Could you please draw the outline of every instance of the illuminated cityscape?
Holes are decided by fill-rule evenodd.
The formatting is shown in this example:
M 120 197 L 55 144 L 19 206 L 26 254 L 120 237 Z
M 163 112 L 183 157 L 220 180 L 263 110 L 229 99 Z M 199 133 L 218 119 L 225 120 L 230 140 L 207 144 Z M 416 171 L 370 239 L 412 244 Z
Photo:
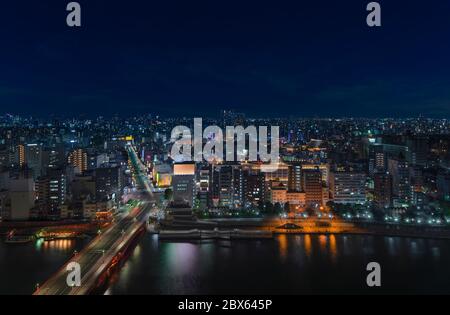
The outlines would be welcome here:
M 450 294 L 450 139 L 449 48 L 444 39 L 448 37 L 450 3 L 427 6 L 411 1 L 406 7 L 396 2 L 376 1 L 264 3 L 252 1 L 236 4 L 136 1 L 108 6 L 84 0 L 58 4 L 44 0 L 31 4 L 3 3 L 2 36 L 0 83 L 0 295 L 167 295 L 176 297 L 166 305 L 177 310 L 271 310 L 282 305 L 274 296 L 313 294 Z M 215 305 L 213 297 L 226 297 Z M 292 298 L 283 305 L 298 302 Z
M 174 161 L 170 155 L 172 145 L 171 132 L 175 126 L 192 124 L 192 118 L 166 118 L 150 115 L 141 117 L 82 120 L 73 119 L 48 121 L 11 115 L 1 116 L 1 223 L 6 245 L 36 243 L 35 248 L 69 251 L 75 247 L 74 239 L 89 240 L 96 234 L 95 242 L 101 242 L 107 236 L 115 240 L 114 229 L 120 239 L 131 223 L 127 223 L 132 213 L 142 219 L 149 233 L 159 236 L 160 241 L 187 242 L 212 239 L 278 239 L 280 250 L 287 251 L 283 235 L 320 235 L 319 241 L 336 255 L 336 240 L 333 235 L 350 234 L 408 237 L 450 238 L 450 179 L 449 162 L 450 122 L 445 119 L 361 119 L 354 118 L 330 119 L 255 119 L 228 110 L 222 117 L 208 119 L 212 125 L 280 125 L 280 155 L 275 164 L 244 160 L 235 162 L 223 161 L 205 162 Z M 38 286 L 36 293 L 57 294 L 58 290 L 45 292 Z M 59 279 L 40 279 L 46 284 Z M 181 251 L 179 259 L 185 260 L 185 253 Z

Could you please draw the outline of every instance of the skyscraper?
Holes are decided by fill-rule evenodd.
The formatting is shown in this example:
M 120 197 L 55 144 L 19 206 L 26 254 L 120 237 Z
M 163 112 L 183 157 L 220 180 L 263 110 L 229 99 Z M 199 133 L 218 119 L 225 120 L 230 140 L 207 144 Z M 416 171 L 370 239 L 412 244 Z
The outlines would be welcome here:
M 199 202 L 199 207 L 202 209 L 206 209 L 209 205 L 210 182 L 211 181 L 210 174 L 210 168 L 208 167 L 203 167 L 199 170 L 198 175 L 196 188 L 197 194 L 197 198 Z
M 240 165 L 224 164 L 212 166 L 212 180 L 211 184 L 212 190 L 212 200 L 214 205 L 222 207 L 237 208 L 242 207 L 244 200 L 244 179 L 242 167 Z
M 82 149 L 76 149 L 70 153 L 68 159 L 68 163 L 74 166 L 76 170 L 76 173 L 80 174 L 87 170 L 88 168 L 88 157 L 86 152 Z
M 266 185 L 264 174 L 259 173 L 255 174 L 249 174 L 248 172 L 244 172 L 244 187 L 245 195 L 244 197 L 246 205 L 253 205 L 257 206 L 259 203 L 264 202 L 266 198 L 265 194 L 266 190 L 265 183 Z
M 33 178 L 27 177 L 19 176 L 21 177 L 10 179 L 10 189 L 6 197 L 7 199 L 5 207 L 2 211 L 2 216 L 7 220 L 29 220 L 31 211 L 34 205 L 35 194 Z
M 406 144 L 409 150 L 407 158 L 409 162 L 413 165 L 426 166 L 429 148 L 428 143 L 428 138 L 421 136 L 412 136 L 407 139 Z
M 95 175 L 96 197 L 97 201 L 102 201 L 111 200 L 118 201 L 121 195 L 122 186 L 121 171 L 120 167 L 103 167 L 95 170 Z
M 35 179 L 42 175 L 43 171 L 43 153 L 42 146 L 39 144 L 27 144 L 25 147 L 25 163 L 33 172 L 33 178 Z
M 181 203 L 189 205 L 189 207 L 192 207 L 194 203 L 194 195 L 195 187 L 194 183 L 195 179 L 195 163 L 187 162 L 183 163 L 174 163 L 174 170 L 172 179 L 173 197 L 175 203 Z
M 300 163 L 293 163 L 288 166 L 289 173 L 288 174 L 288 190 L 291 191 L 301 191 L 301 175 L 302 167 Z
M 46 176 L 39 177 L 36 181 L 36 207 L 34 215 L 37 218 L 59 218 L 61 205 L 65 202 L 67 191 L 67 186 L 66 177 L 63 170 L 59 169 L 49 169 Z
M 380 172 L 374 174 L 374 202 L 377 207 L 382 208 L 389 208 L 392 203 L 392 175 L 387 172 Z
M 321 205 L 323 202 L 322 176 L 319 169 L 309 169 L 302 171 L 302 187 L 306 195 L 306 203 L 309 205 Z
M 366 193 L 365 191 L 366 175 L 362 173 L 347 172 L 343 171 L 341 172 L 332 172 L 330 178 L 331 197 L 335 203 L 350 204 L 362 204 L 366 202 Z
M 399 203 L 408 204 L 411 202 L 413 189 L 410 182 L 410 175 L 409 164 L 406 160 L 402 159 L 388 159 L 388 170 L 392 177 L 392 192 L 394 197 L 397 198 Z

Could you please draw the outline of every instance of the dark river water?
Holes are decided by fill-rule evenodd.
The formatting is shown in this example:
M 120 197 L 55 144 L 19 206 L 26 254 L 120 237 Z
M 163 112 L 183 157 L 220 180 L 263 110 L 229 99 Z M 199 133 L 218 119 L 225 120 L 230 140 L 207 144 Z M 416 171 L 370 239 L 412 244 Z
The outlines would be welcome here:
M 90 241 L 86 240 L 58 240 L 46 242 L 41 241 L 25 244 L 6 244 L 0 239 L 0 294 L 32 294 L 36 288 L 36 284 L 41 283 L 47 279 L 65 263 L 73 254 L 74 250 L 80 250 Z
M 116 274 L 106 294 L 293 294 L 318 293 L 450 293 L 450 241 L 390 237 L 330 235 L 304 235 L 278 236 L 273 240 L 241 241 L 211 241 L 199 243 L 187 242 L 159 242 L 157 236 L 146 233 L 120 272 Z M 31 294 L 35 286 L 55 272 L 72 254 L 75 249 L 80 250 L 87 241 L 55 241 L 55 242 L 18 245 L 0 243 L 0 294 Z M 381 288 L 369 288 L 366 284 L 367 264 L 374 261 L 381 265 Z
M 330 235 L 303 235 L 279 236 L 274 240 L 248 241 L 216 241 L 197 243 L 182 242 L 178 243 L 158 241 L 157 236 L 146 235 L 106 293 L 112 294 L 284 294 L 335 293 L 450 293 L 450 241 L 387 237 Z M 381 288 L 369 288 L 366 283 L 367 273 L 366 268 L 368 263 L 373 261 L 381 264 Z

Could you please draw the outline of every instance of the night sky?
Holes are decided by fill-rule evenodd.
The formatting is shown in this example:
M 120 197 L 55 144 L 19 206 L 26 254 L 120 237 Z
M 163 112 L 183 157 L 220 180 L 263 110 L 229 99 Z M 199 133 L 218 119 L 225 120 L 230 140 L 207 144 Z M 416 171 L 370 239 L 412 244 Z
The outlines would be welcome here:
M 369 28 L 366 24 L 366 6 L 369 0 L 252 1 L 248 0 L 228 1 L 212 0 L 154 1 L 125 0 L 121 1 L 79 0 L 82 7 L 82 28 L 69 28 L 66 24 L 66 0 L 41 0 L 37 1 L 3 1 L 0 5 L 0 114 L 8 113 L 40 116 L 53 115 L 65 117 L 76 116 L 161 114 L 165 116 L 217 116 L 220 109 L 233 109 L 251 116 L 399 117 L 424 116 L 450 118 L 450 2 L 446 0 L 422 1 L 390 0 L 379 1 L 382 7 L 382 28 Z

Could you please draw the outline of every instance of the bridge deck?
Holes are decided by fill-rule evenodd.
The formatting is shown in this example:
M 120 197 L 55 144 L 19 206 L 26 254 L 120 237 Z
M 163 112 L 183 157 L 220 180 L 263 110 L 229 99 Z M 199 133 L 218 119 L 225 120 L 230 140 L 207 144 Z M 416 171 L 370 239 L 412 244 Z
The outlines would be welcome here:
M 96 237 L 87 247 L 77 254 L 39 288 L 34 294 L 37 295 L 77 295 L 88 294 L 94 288 L 99 277 L 110 266 L 113 259 L 126 248 L 146 222 L 151 208 L 150 203 L 146 201 L 142 206 L 137 209 L 132 210 L 127 216 L 121 218 L 104 232 Z M 144 167 L 137 157 L 136 153 L 132 147 L 126 147 L 137 175 L 137 188 L 150 198 L 144 199 L 153 199 L 153 195 L 151 186 L 146 175 Z M 69 273 L 66 269 L 70 262 L 78 262 L 81 267 L 81 287 L 69 287 L 67 283 L 67 277 Z

